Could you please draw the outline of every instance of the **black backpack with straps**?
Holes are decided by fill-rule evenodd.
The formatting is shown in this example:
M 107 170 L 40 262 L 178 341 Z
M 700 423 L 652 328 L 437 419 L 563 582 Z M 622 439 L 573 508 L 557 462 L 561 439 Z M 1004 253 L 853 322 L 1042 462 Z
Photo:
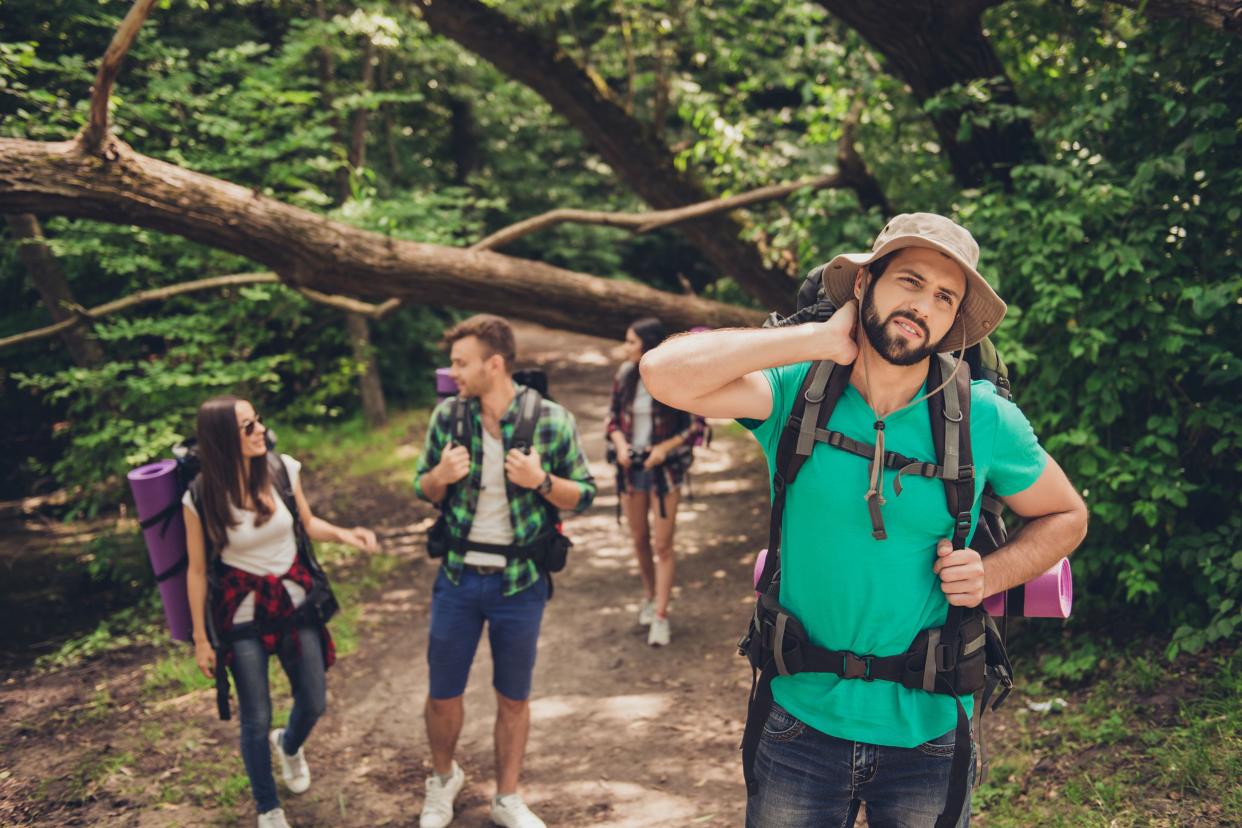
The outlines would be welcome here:
M 450 486 L 439 506 L 439 515 L 428 533 L 427 550 L 431 558 L 442 558 L 451 548 L 464 553 L 467 548 L 504 555 L 508 558 L 529 559 L 548 577 L 551 597 L 551 573 L 561 571 L 565 566 L 572 543 L 561 531 L 562 525 L 559 510 L 543 497 L 539 497 L 540 503 L 548 515 L 550 530 L 527 545 L 503 547 L 480 543 L 467 543 L 466 539 L 453 537 L 449 529 L 446 515 L 448 502 L 454 487 Z M 545 394 L 533 386 L 526 386 L 519 390 L 518 416 L 514 426 L 512 447 L 526 453 L 532 450 Z M 468 399 L 456 395 L 450 402 L 450 444 L 470 446 L 471 433 Z
M 950 605 L 944 626 L 920 632 L 905 653 L 885 657 L 830 650 L 814 645 L 800 622 L 780 604 L 780 545 L 786 493 L 818 442 L 874 460 L 876 447 L 827 429 L 831 414 L 849 382 L 851 366 L 824 361 L 811 364 L 779 439 L 774 471 L 767 558 L 756 588 L 760 594 L 749 627 L 737 646 L 752 666 L 753 681 L 742 747 L 744 772 L 749 793 L 755 793 L 754 757 L 772 703 L 771 682 L 775 676 L 811 672 L 833 673 L 845 679 L 886 680 L 911 688 L 954 697 L 957 708 L 956 738 L 945 808 L 935 823 L 937 828 L 954 827 L 966 802 L 970 763 L 970 722 L 958 697 L 982 690 L 980 714 L 997 688 L 1003 688 L 991 708 L 999 707 L 1013 686 L 1012 672 L 1001 631 L 981 607 L 968 608 Z M 953 519 L 953 548 L 963 548 L 971 536 L 975 481 L 969 428 L 971 375 L 991 380 L 1004 397 L 1010 396 L 1005 367 L 988 341 L 970 348 L 965 360 L 972 370 L 953 373 L 956 360 L 944 354 L 931 357 L 927 388 L 936 388 L 952 376 L 942 390 L 927 399 L 936 458 L 932 461 L 885 451 L 882 465 L 898 472 L 893 488 L 900 495 L 902 475 L 911 474 L 944 481 L 948 511 Z M 786 320 L 772 315 L 769 326 L 827 320 L 836 309 L 823 295 L 819 267 L 809 275 L 799 294 L 799 311 Z M 999 501 L 985 487 L 980 521 L 973 538 L 973 548 L 985 556 L 1003 544 L 1006 537 Z M 869 502 L 874 537 L 883 541 L 885 535 L 877 497 Z

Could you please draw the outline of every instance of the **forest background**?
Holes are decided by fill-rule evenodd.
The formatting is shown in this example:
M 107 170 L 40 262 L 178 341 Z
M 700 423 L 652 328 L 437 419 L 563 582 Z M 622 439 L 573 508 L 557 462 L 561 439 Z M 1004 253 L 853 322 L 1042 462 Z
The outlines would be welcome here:
M 1070 633 L 1107 628 L 1124 638 L 1153 636 L 1167 657 L 1231 641 L 1242 621 L 1242 270 L 1236 262 L 1242 216 L 1242 10 L 1223 0 L 1120 2 L 952 0 L 845 2 L 542 0 L 376 3 L 168 0 L 154 5 L 112 89 L 107 133 L 88 130 L 97 64 L 131 6 L 111 0 L 1 0 L 0 14 L 0 278 L 0 501 L 44 496 L 66 520 L 114 512 L 125 502 L 124 471 L 161 456 L 190 432 L 196 403 L 217 392 L 242 391 L 273 422 L 290 431 L 337 422 L 361 431 L 431 401 L 439 331 L 464 313 L 484 309 L 580 331 L 619 336 L 640 310 L 655 309 L 677 326 L 755 322 L 768 310 L 789 310 L 801 274 L 840 251 L 864 250 L 892 212 L 924 210 L 949 214 L 972 230 L 983 251 L 980 268 L 1011 307 L 995 339 L 1010 369 L 1016 400 L 1091 506 L 1091 536 L 1075 560 L 1079 599 Z M 776 184 L 803 184 L 745 207 L 650 229 L 645 219 L 556 222 L 467 251 L 496 231 L 558 207 L 618 213 L 671 210 Z M 91 575 L 151 593 L 139 547 L 101 540 Z M 257 274 L 88 319 L 83 310 L 139 293 L 232 274 Z M 49 337 L 20 336 L 58 320 L 77 320 Z M 1101 655 L 1094 649 L 1063 668 L 1081 674 Z

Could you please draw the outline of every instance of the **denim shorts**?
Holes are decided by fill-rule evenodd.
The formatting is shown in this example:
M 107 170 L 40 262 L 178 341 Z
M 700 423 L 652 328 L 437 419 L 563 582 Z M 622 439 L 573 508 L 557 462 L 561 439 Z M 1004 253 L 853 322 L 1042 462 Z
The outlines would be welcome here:
M 483 626 L 486 620 L 493 663 L 493 687 L 506 698 L 519 701 L 527 699 L 530 693 L 542 615 L 548 598 L 548 581 L 543 576 L 532 586 L 508 598 L 501 594 L 504 580 L 503 573 L 483 575 L 467 568 L 456 586 L 440 570 L 433 588 L 428 650 L 431 697 L 437 699 L 456 698 L 464 693 Z
M 913 748 L 897 748 L 843 740 L 824 734 L 798 719 L 774 702 L 762 733 L 754 762 L 758 789 L 748 802 L 746 828 L 809 828 L 821 826 L 852 826 L 862 803 L 866 803 L 868 823 L 873 828 L 925 828 L 933 825 L 945 805 L 956 732 L 952 731 Z M 956 826 L 964 828 L 969 824 L 969 800 Z M 967 792 L 974 783 L 974 741 Z
M 627 490 L 633 492 L 652 492 L 656 489 L 655 476 L 652 471 L 633 466 L 631 469 L 626 470 L 626 480 Z

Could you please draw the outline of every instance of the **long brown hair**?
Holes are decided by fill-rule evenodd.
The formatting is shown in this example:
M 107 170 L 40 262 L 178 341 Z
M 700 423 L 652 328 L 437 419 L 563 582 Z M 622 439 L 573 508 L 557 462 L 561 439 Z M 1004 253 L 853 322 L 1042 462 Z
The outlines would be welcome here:
M 211 546 L 218 552 L 227 544 L 227 530 L 238 525 L 230 510 L 230 505 L 240 508 L 244 501 L 242 490 L 242 469 L 246 460 L 242 455 L 240 430 L 237 422 L 236 406 L 240 399 L 233 396 L 221 396 L 204 401 L 198 410 L 196 427 L 202 479 L 201 496 L 204 526 Z M 274 510 L 261 495 L 268 491 L 270 484 L 266 455 L 249 458 L 249 472 L 246 477 L 248 492 L 256 513 L 255 526 L 263 525 L 272 515 Z

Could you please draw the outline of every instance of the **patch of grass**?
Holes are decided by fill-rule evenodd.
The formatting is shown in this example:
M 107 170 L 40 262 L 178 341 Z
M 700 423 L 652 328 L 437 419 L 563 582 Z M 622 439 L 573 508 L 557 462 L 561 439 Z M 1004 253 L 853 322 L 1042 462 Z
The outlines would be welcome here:
M 158 592 L 154 588 L 144 595 L 138 604 L 114 612 L 102 620 L 92 632 L 69 639 L 55 651 L 39 657 L 35 663 L 36 671 L 49 672 L 74 666 L 89 658 L 111 651 L 138 644 L 150 644 L 168 640 Z
M 387 482 L 411 482 L 416 461 L 421 451 L 421 437 L 425 432 L 430 414 L 428 407 L 390 412 L 388 423 L 376 429 L 367 426 L 360 416 L 327 425 L 290 429 L 279 437 L 278 449 L 303 461 L 309 460 L 317 472 L 329 471 L 349 477 L 365 477 Z
M 205 677 L 197 666 L 192 650 L 182 643 L 170 643 L 162 656 L 146 667 L 142 691 L 150 697 L 173 697 L 213 687 L 215 680 Z
M 1242 813 L 1242 697 L 1242 648 L 1209 659 L 1184 658 L 1171 665 L 1163 658 L 1161 645 L 1150 645 L 1113 657 L 1092 675 L 1093 682 L 1077 691 L 1046 687 L 1046 683 L 1077 683 L 1086 673 L 1063 660 L 1053 667 L 1058 677 L 1035 683 L 1009 702 L 1020 706 L 1028 699 L 1060 694 L 1070 701 L 1064 712 L 1042 714 L 1018 708 L 1003 737 L 989 743 L 995 761 L 987 781 L 977 787 L 973 804 L 978 823 L 992 828 L 1095 826 L 1102 828 L 1159 825 L 1220 824 L 1224 815 Z M 1164 694 L 1153 702 L 1150 691 Z M 1170 699 L 1179 699 L 1174 712 Z

